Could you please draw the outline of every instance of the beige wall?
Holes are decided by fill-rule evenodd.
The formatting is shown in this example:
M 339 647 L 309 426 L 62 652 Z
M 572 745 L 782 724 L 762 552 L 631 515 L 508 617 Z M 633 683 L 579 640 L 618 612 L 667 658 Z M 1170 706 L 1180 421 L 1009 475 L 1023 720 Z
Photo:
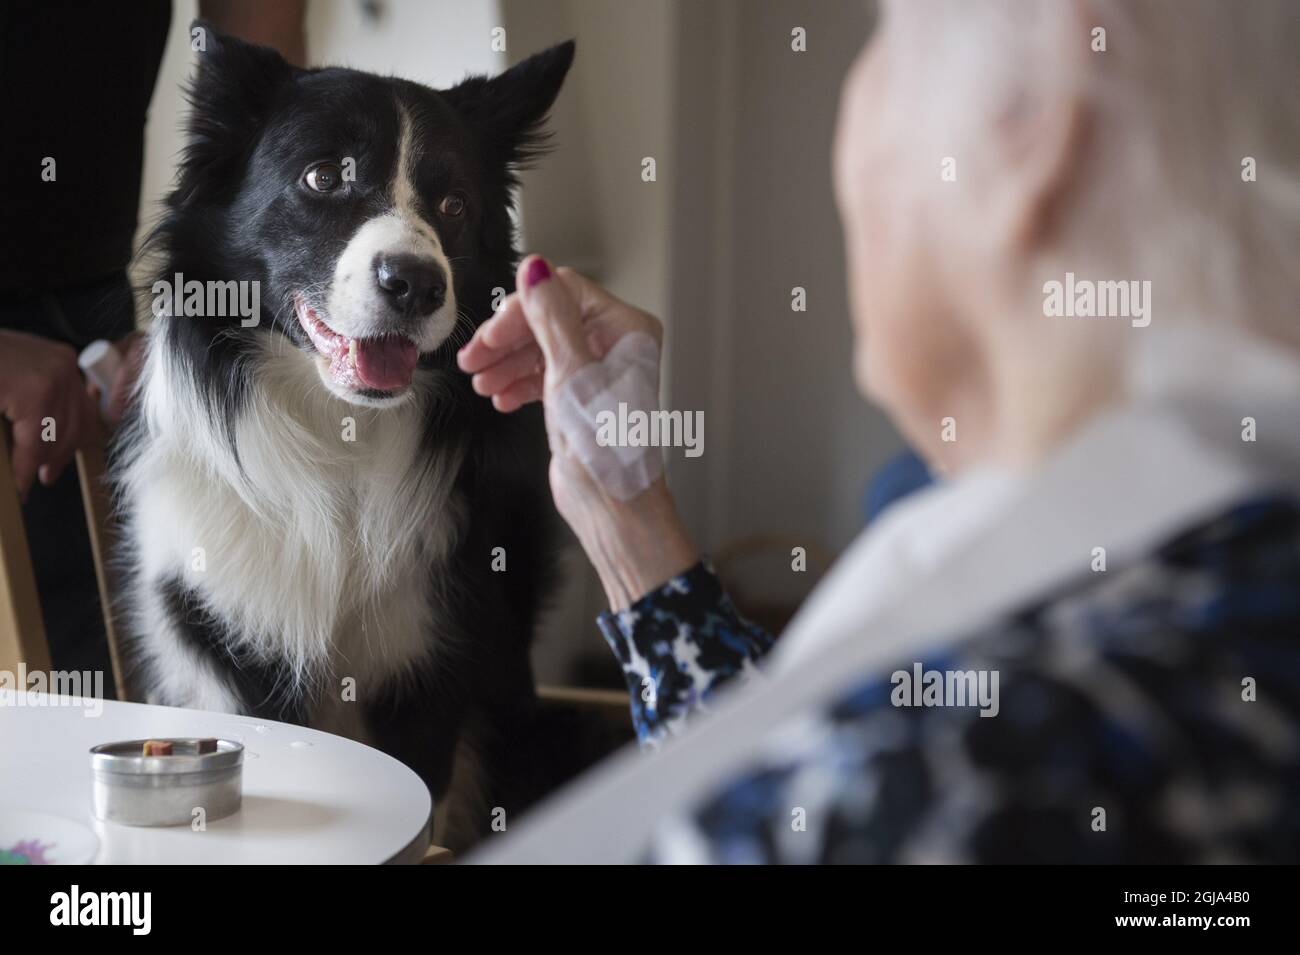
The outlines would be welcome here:
M 859 0 L 765 0 L 746 4 L 737 23 L 732 134 L 729 138 L 731 248 L 728 257 L 731 291 L 720 347 L 725 353 L 728 378 L 722 427 L 729 440 L 710 474 L 710 530 L 716 546 L 753 534 L 781 534 L 841 551 L 860 530 L 862 492 L 870 472 L 899 447 L 891 427 L 856 393 L 850 369 L 851 342 L 840 228 L 832 196 L 830 152 L 841 80 L 869 34 L 868 8 Z M 766 586 L 786 595 L 806 589 L 809 579 L 790 575 L 789 548 L 764 563 Z M 791 51 L 791 29 L 798 26 L 807 30 L 807 53 Z M 807 289 L 807 312 L 791 311 L 792 287 Z
M 570 38 L 578 40 L 576 61 L 554 115 L 555 153 L 524 179 L 522 208 L 527 244 L 593 275 L 651 311 L 662 314 L 667 304 L 670 187 L 664 183 L 674 127 L 671 119 L 674 4 L 668 0 L 641 0 L 633 3 L 602 0 L 504 0 L 504 12 L 510 35 L 515 38 L 512 61 L 546 45 Z M 641 180 L 641 160 L 649 155 L 657 160 L 659 180 L 650 184 Z
M 891 426 L 857 396 L 850 369 L 851 340 L 839 225 L 830 183 L 830 151 L 841 78 L 870 33 L 870 6 L 858 0 L 768 0 L 683 3 L 677 38 L 675 119 L 678 169 L 672 236 L 672 406 L 706 408 L 706 453 L 701 459 L 669 458 L 678 498 L 707 550 L 718 554 L 757 537 L 771 541 L 742 565 L 746 589 L 774 602 L 793 604 L 811 588 L 814 575 L 791 573 L 790 546 L 842 551 L 861 527 L 861 502 L 868 475 L 901 446 Z M 806 288 L 807 312 L 791 311 L 791 289 Z M 807 52 L 791 50 L 791 31 L 799 26 L 807 32 Z

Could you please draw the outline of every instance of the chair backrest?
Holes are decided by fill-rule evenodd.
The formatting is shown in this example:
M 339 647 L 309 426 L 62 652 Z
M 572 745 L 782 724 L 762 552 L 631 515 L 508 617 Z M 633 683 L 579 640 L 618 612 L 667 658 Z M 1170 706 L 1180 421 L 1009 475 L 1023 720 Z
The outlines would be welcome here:
M 21 504 L 10 466 L 9 442 L 4 428 L 0 426 L 0 669 L 15 673 L 23 663 L 28 672 L 51 670 L 51 658 L 23 520 Z M 104 441 L 97 435 L 75 456 L 112 668 L 119 700 L 130 700 L 113 619 L 112 583 L 107 554 L 111 551 L 110 496 L 105 477 Z

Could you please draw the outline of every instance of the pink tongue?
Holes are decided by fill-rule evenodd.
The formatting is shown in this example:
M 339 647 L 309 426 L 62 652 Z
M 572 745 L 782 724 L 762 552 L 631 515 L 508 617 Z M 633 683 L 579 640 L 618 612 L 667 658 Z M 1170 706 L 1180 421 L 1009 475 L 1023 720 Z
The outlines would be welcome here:
M 358 376 L 367 387 L 383 391 L 395 391 L 409 385 L 418 360 L 418 349 L 415 343 L 403 337 L 393 336 L 379 338 L 357 339 L 356 369 Z

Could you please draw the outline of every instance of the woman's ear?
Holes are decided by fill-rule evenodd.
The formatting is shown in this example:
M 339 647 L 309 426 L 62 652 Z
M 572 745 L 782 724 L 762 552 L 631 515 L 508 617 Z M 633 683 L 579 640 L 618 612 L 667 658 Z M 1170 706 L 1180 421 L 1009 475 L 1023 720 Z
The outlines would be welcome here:
M 546 115 L 556 98 L 574 58 L 575 42 L 570 40 L 533 55 L 496 77 L 471 77 L 444 93 L 448 100 L 480 135 L 491 157 L 505 165 L 518 168 L 545 152 L 547 135 L 543 128 Z
M 996 188 L 990 198 L 996 204 L 988 210 L 999 241 L 1022 253 L 1052 240 L 1065 207 L 1078 188 L 1088 144 L 1092 116 L 1084 91 L 1091 53 L 1086 43 L 1088 21 L 1082 4 L 1063 4 L 1041 13 L 1048 21 L 1042 32 L 1046 47 L 1037 54 L 1043 57 L 1036 82 L 1027 75 L 1018 76 L 1014 87 L 1001 91 L 1006 100 L 995 113 L 988 136 L 990 161 L 997 164 Z
M 1004 185 L 998 190 L 1001 208 L 996 211 L 1003 236 L 1011 246 L 1026 251 L 1051 241 L 1060 224 L 1064 208 L 1078 187 L 1090 119 L 1085 103 L 1076 95 L 1065 94 L 1032 104 L 1023 116 L 1005 118 L 998 133 L 1000 159 L 1005 165 Z
M 186 92 L 190 107 L 186 128 L 187 143 L 180 165 L 177 190 L 172 201 L 183 204 L 199 194 L 210 195 L 210 189 L 230 180 L 231 165 L 245 161 L 279 87 L 300 71 L 285 61 L 277 51 L 222 34 L 203 20 L 194 20 L 188 38 L 198 66 Z

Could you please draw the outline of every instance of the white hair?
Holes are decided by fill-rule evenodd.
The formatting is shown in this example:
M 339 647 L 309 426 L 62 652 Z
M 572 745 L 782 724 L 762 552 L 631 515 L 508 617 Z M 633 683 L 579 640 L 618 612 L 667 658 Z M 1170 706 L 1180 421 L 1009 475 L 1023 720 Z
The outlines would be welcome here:
M 998 118 L 1045 91 L 1067 91 L 1080 97 L 1089 112 L 1088 142 L 1081 195 L 1070 208 L 1060 241 L 1067 260 L 1101 274 L 1150 279 L 1161 298 L 1161 316 L 1245 323 L 1262 335 L 1300 350 L 1300 69 L 1300 11 L 1293 0 L 1076 0 L 1072 3 L 1023 0 L 909 0 L 888 7 L 889 28 L 898 35 L 889 70 L 910 95 L 882 108 L 903 109 L 921 100 L 928 109 L 893 119 L 930 155 L 963 155 L 963 178 L 997 177 L 996 155 L 978 147 Z M 1104 30 L 1105 52 L 1095 50 L 1098 29 Z M 1246 166 L 1253 160 L 1256 181 L 1247 181 Z

